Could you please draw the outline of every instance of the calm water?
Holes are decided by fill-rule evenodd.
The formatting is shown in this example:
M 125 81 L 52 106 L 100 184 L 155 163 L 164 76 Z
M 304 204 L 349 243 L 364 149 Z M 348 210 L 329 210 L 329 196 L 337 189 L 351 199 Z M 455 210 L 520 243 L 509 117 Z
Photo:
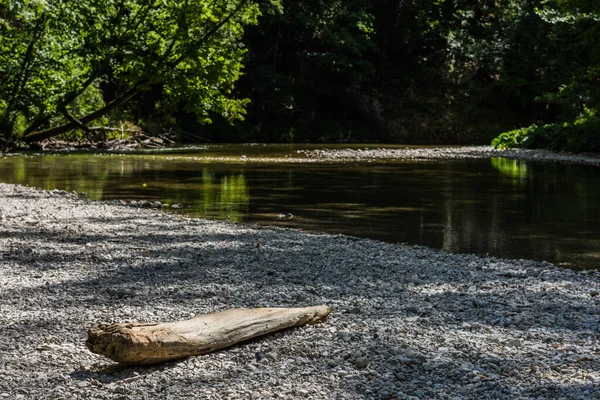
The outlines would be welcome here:
M 513 258 L 528 258 L 560 263 L 573 268 L 600 268 L 600 169 L 596 167 L 539 163 L 501 159 L 463 161 L 330 164 L 294 164 L 285 162 L 285 156 L 294 156 L 294 148 L 287 146 L 215 146 L 180 154 L 142 155 L 89 155 L 17 156 L 0 158 L 0 181 L 24 184 L 46 189 L 62 189 L 88 193 L 91 199 L 156 200 L 169 203 L 181 203 L 184 207 L 177 211 L 193 216 L 302 228 L 306 230 L 342 233 L 394 242 L 425 245 L 454 252 L 467 252 Z M 280 162 L 255 162 L 255 157 L 282 157 Z M 249 161 L 241 162 L 240 155 L 247 155 Z

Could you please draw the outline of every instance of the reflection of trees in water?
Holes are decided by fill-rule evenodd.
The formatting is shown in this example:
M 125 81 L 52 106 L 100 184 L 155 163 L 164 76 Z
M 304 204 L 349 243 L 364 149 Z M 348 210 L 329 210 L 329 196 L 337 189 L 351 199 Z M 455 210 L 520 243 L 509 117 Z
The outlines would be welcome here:
M 171 204 L 180 203 L 185 207 L 179 211 L 191 216 L 286 225 L 311 230 L 338 232 L 398 242 L 421 244 L 458 252 L 490 253 L 497 256 L 544 259 L 552 261 L 598 256 L 600 229 L 600 186 L 598 182 L 599 168 L 573 165 L 528 162 L 519 160 L 495 159 L 489 161 L 341 166 L 293 165 L 243 166 L 231 164 L 209 164 L 149 156 L 105 156 L 73 155 L 68 156 L 18 157 L 0 158 L 0 180 L 7 182 L 25 184 L 47 189 L 61 189 L 89 193 L 90 199 L 157 200 Z M 294 220 L 277 220 L 273 217 L 281 212 L 294 214 Z
M 125 193 L 128 199 L 137 199 L 158 200 L 164 203 L 173 204 L 179 203 L 184 205 L 182 210 L 185 214 L 194 217 L 225 219 L 240 222 L 245 218 L 248 212 L 250 197 L 249 190 L 244 172 L 238 170 L 216 171 L 208 167 L 199 168 L 199 164 L 179 164 L 175 162 L 163 161 L 157 161 L 149 165 L 144 165 L 142 169 L 134 163 L 131 170 L 126 171 L 125 175 L 119 178 L 120 193 Z M 147 183 L 145 187 L 139 186 L 143 183 Z
M 89 198 L 95 200 L 102 198 L 104 184 L 111 171 L 120 167 L 116 164 L 112 165 L 97 157 L 83 156 L 15 156 L 0 159 L 0 172 L 3 182 L 28 185 L 48 190 L 58 189 L 70 191 L 85 192 L 89 194 Z
M 206 168 L 202 169 L 202 177 L 201 184 L 197 189 L 197 197 L 194 198 L 191 211 L 189 214 L 200 217 L 209 217 L 221 219 L 228 219 L 237 222 L 241 222 L 246 216 L 248 212 L 250 200 L 249 188 L 244 173 L 218 174 Z
M 491 159 L 491 167 L 500 173 L 500 178 L 491 176 L 488 185 L 480 178 L 481 190 L 473 190 L 473 182 L 445 181 L 443 187 L 443 248 L 452 251 L 466 251 L 478 253 L 491 253 L 498 256 L 543 259 L 558 262 L 566 260 L 590 263 L 594 257 L 598 257 L 598 240 L 600 229 L 597 223 L 600 219 L 598 168 L 573 165 L 528 162 L 521 160 Z
M 513 182 L 517 184 L 524 184 L 528 177 L 528 167 L 527 169 L 528 162 L 523 160 L 519 160 L 503 158 L 491 158 L 491 165 L 502 174 L 506 176 L 514 178 Z
M 240 171 L 233 171 L 218 173 L 204 167 L 198 175 L 197 165 L 187 166 L 180 172 L 177 168 L 177 164 L 162 160 L 146 159 L 139 156 L 118 156 L 62 155 L 50 156 L 8 157 L 0 160 L 0 172 L 3 182 L 28 185 L 48 190 L 57 189 L 88 193 L 89 199 L 98 200 L 116 198 L 126 200 L 158 200 L 169 204 L 182 203 L 191 206 L 184 211 L 191 216 L 227 219 L 238 222 L 243 220 L 248 211 L 250 198 L 245 175 Z
M 169 204 L 183 203 L 182 211 L 188 216 L 221 219 L 228 219 L 239 223 L 246 217 L 249 207 L 250 197 L 248 185 L 243 171 L 233 169 L 233 170 L 218 171 L 209 167 L 201 167 L 201 164 L 181 164 L 174 162 L 157 162 L 145 169 L 129 171 L 124 182 L 119 183 L 121 190 L 130 188 L 128 196 L 134 198 L 144 198 L 148 200 L 157 200 Z M 139 182 L 143 182 L 148 185 L 142 189 Z M 134 177 L 135 183 L 131 183 Z

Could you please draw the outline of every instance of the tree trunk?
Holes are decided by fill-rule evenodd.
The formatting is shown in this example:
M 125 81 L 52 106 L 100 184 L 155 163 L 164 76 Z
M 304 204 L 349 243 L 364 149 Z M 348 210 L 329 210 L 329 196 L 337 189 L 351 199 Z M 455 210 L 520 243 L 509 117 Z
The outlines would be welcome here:
M 42 140 L 48 139 L 58 135 L 80 127 L 78 123 L 74 122 L 69 122 L 57 127 L 47 129 L 43 131 L 33 132 L 22 138 L 24 142 L 29 143 L 38 142 Z M 120 97 L 114 100 L 100 109 L 78 119 L 78 122 L 84 124 L 94 120 L 103 116 L 107 113 L 132 99 L 138 92 L 134 90 L 130 90 Z
M 232 309 L 226 311 L 201 315 L 189 320 L 169 323 L 128 323 L 104 324 L 89 329 L 86 345 L 92 352 L 103 355 L 119 363 L 133 365 L 148 365 L 193 356 L 206 354 L 258 336 L 293 327 L 321 322 L 333 311 L 328 306 L 322 305 L 305 308 L 278 308 Z

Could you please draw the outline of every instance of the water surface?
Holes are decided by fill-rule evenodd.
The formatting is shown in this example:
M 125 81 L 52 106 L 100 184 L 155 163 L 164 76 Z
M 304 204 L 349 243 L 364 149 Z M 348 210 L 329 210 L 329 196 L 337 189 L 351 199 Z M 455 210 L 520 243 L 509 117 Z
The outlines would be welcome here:
M 23 184 L 46 189 L 61 189 L 87 193 L 92 200 L 157 200 L 171 204 L 180 203 L 184 208 L 167 210 L 193 216 L 291 227 L 423 245 L 455 252 L 486 254 L 502 257 L 544 260 L 574 268 L 600 268 L 600 169 L 592 166 L 541 163 L 503 159 L 454 161 L 355 163 L 288 163 L 286 158 L 297 157 L 296 148 L 288 146 L 211 146 L 178 154 L 114 155 L 75 154 L 71 155 L 17 156 L 0 158 L 0 181 Z M 281 162 L 259 162 L 260 157 L 280 158 Z

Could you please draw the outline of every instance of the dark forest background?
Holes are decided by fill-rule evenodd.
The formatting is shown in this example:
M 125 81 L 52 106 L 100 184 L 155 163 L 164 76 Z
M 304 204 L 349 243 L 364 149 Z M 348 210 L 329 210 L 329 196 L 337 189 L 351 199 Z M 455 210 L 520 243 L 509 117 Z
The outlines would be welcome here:
M 4 103 L 0 102 L 0 126 L 6 136 L 27 137 L 62 124 L 83 135 L 91 121 L 111 126 L 124 121 L 153 134 L 172 131 L 182 142 L 209 141 L 226 142 L 257 141 L 261 142 L 346 141 L 466 144 L 487 143 L 503 132 L 510 132 L 496 139 L 496 145 L 564 148 L 582 151 L 600 147 L 597 114 L 600 97 L 600 4 L 594 0 L 379 0 L 248 2 L 212 1 L 214 19 L 207 18 L 207 8 L 193 9 L 186 1 L 171 1 L 171 8 L 154 12 L 141 1 L 98 1 L 106 14 L 104 32 L 118 32 L 121 25 L 134 23 L 147 12 L 135 35 L 114 34 L 106 39 L 86 39 L 77 49 L 104 54 L 72 68 L 90 72 L 82 83 L 50 104 L 32 111 L 31 105 L 45 101 L 48 97 L 27 96 L 27 83 L 13 84 L 19 78 L 19 64 L 2 66 Z M 39 34 L 43 12 L 23 23 L 17 12 L 5 5 L 0 11 L 5 23 L 5 42 L 0 45 L 0 59 L 8 60 L 11 52 L 27 66 L 28 51 L 43 46 Z M 190 77 L 199 61 L 218 63 L 210 78 L 195 86 Z M 90 10 L 81 8 L 65 24 L 78 23 L 79 35 L 94 38 L 93 27 L 77 18 Z M 93 114 L 94 107 L 80 104 L 86 95 L 103 113 Z M 8 37 L 21 33 L 21 50 Z M 134 63 L 137 76 L 129 70 L 127 62 Z M 16 92 L 21 95 L 18 101 L 9 101 Z M 205 36 L 193 37 L 194 28 Z M 116 106 L 105 109 L 110 102 L 121 102 Z M 33 72 L 37 65 L 31 60 L 30 68 Z M 187 59 L 186 70 L 180 66 Z
M 310 1 L 284 1 L 283 13 L 264 11 L 260 24 L 247 30 L 244 41 L 247 47 L 246 73 L 238 84 L 239 95 L 252 99 L 245 122 L 235 124 L 235 130 L 223 125 L 218 132 L 209 126 L 205 135 L 219 135 L 227 140 L 250 139 L 269 141 L 298 140 L 345 140 L 349 137 L 369 141 L 457 143 L 487 143 L 499 133 L 523 126 L 571 122 L 595 113 L 598 106 L 600 38 L 597 3 L 581 1 L 482 0 L 478 1 L 426 1 L 420 0 L 388 1 Z

